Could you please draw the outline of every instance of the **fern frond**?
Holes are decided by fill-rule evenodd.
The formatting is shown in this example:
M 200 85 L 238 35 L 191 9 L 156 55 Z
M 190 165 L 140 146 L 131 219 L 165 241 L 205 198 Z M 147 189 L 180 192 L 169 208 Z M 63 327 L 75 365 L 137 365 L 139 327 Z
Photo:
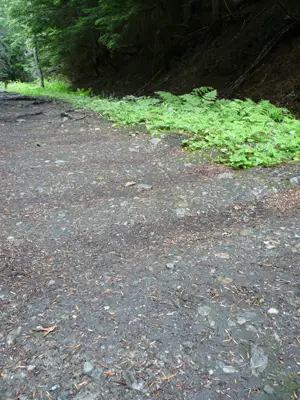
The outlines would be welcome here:
M 201 96 L 203 96 L 208 93 L 215 90 L 214 89 L 213 87 L 206 86 L 208 87 L 204 86 L 202 87 L 193 89 L 191 93 L 194 94 Z
M 202 98 L 203 98 L 204 101 L 208 102 L 212 103 L 210 102 L 215 102 L 217 99 L 217 90 L 212 90 L 212 91 L 205 93 Z

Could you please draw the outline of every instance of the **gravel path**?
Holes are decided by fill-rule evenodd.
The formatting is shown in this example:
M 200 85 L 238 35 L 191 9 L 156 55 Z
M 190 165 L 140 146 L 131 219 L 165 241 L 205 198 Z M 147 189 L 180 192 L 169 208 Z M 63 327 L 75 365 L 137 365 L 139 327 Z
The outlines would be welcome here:
M 300 254 L 300 164 L 236 171 L 223 166 L 205 164 L 198 158 L 182 150 L 179 136 L 169 134 L 155 140 L 140 129 L 115 129 L 112 124 L 84 110 L 72 110 L 69 105 L 38 99 L 0 93 L 1 178 L 0 187 L 1 214 L 0 317 L 0 399 L 142 400 L 151 398 L 164 400 L 299 399 L 300 371 L 300 294 L 299 274 Z

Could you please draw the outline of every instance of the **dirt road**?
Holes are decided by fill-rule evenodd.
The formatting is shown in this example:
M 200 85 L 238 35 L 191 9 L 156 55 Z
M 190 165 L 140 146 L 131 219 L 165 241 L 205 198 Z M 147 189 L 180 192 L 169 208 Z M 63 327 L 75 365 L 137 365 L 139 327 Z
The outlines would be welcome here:
M 238 171 L 221 166 L 202 164 L 200 159 L 182 150 L 179 136 L 168 134 L 157 140 L 137 129 L 115 129 L 112 124 L 85 110 L 73 110 L 69 105 L 1 93 L 0 97 L 1 177 L 1 268 L 0 399 L 142 400 L 151 398 L 167 400 L 297 399 L 299 395 L 300 345 L 300 287 L 299 283 L 300 237 L 300 164 Z

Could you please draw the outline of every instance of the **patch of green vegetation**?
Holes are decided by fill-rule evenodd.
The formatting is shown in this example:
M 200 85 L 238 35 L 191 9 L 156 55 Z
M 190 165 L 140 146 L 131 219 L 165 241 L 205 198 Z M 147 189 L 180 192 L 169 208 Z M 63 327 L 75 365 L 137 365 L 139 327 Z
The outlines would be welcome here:
M 14 83 L 10 85 L 10 90 L 30 95 L 45 95 L 71 102 L 76 107 L 83 107 L 99 111 L 119 126 L 145 124 L 150 133 L 165 132 L 179 132 L 189 137 L 181 142 L 189 151 L 195 151 L 212 149 L 216 152 L 215 161 L 237 168 L 245 168 L 262 165 L 274 165 L 283 161 L 300 160 L 300 122 L 287 109 L 278 107 L 265 100 L 256 103 L 249 99 L 245 100 L 232 100 L 218 99 L 216 90 L 209 87 L 194 89 L 191 93 L 177 96 L 167 92 L 157 92 L 155 97 L 140 97 L 128 96 L 121 99 L 109 99 L 91 95 L 91 91 L 78 90 L 73 93 L 67 84 L 60 82 L 46 82 L 45 89 L 39 88 L 36 84 Z
M 295 373 L 296 374 L 289 374 L 287 375 L 285 380 L 284 381 L 284 392 L 292 399 L 297 399 L 299 394 L 300 394 L 300 383 L 298 377 L 299 376 Z

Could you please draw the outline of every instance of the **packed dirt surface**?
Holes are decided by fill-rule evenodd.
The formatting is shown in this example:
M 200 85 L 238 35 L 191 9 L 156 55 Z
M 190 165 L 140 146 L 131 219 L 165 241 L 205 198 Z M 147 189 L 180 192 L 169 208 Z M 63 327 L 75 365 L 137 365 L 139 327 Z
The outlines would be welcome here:
M 140 128 L 116 129 L 112 124 L 85 110 L 72 110 L 69 105 L 43 99 L 0 93 L 1 173 L 1 268 L 0 399 L 142 400 L 151 398 L 167 400 L 298 399 L 300 380 L 300 289 L 299 278 L 300 244 L 300 165 L 296 163 L 274 167 L 235 171 L 223 166 L 211 165 L 181 148 L 179 135 L 165 135 L 154 139 Z

